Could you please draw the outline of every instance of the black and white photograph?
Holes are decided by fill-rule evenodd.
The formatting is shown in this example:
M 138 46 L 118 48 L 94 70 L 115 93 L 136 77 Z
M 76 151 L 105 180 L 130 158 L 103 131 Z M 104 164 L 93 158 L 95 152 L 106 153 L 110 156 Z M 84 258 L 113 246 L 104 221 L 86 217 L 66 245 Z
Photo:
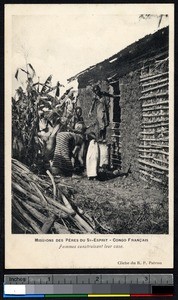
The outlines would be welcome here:
M 168 195 L 169 169 L 169 100 L 169 38 L 169 14 L 148 14 L 124 15 L 108 15 L 107 8 L 104 15 L 93 14 L 81 15 L 70 14 L 62 17 L 47 15 L 18 15 L 12 17 L 12 80 L 11 103 L 12 133 L 12 233 L 17 234 L 156 234 L 169 234 L 169 199 Z
M 16 267 L 31 268 L 58 267 L 62 268 L 109 267 L 137 267 L 160 268 L 171 267 L 173 263 L 173 171 L 174 159 L 173 155 L 174 143 L 174 26 L 174 5 L 144 4 L 74 4 L 66 5 L 36 4 L 24 5 L 6 5 L 5 12 L 5 196 L 6 266 L 12 268 Z

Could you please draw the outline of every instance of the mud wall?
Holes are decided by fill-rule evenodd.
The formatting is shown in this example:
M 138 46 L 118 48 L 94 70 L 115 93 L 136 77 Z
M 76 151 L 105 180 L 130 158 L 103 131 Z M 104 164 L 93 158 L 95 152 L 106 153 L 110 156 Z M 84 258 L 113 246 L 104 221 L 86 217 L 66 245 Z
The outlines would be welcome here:
M 141 124 L 142 116 L 141 101 L 138 99 L 141 97 L 140 76 L 140 71 L 134 71 L 126 75 L 119 80 L 120 97 L 120 107 L 121 115 L 119 128 L 118 128 L 120 137 L 119 140 L 119 146 L 116 150 L 118 151 L 117 156 L 120 155 L 121 159 L 121 169 L 123 172 L 127 171 L 131 163 L 131 171 L 134 178 L 139 179 L 139 165 L 138 161 L 139 157 L 139 151 L 138 147 L 140 144 L 140 140 Z M 88 131 L 94 131 L 98 137 L 98 126 L 96 122 L 96 106 L 91 117 L 88 116 L 89 111 L 91 106 L 94 95 L 92 91 L 92 86 L 88 86 L 85 88 L 81 88 L 79 83 L 79 92 L 78 96 L 77 105 L 82 108 L 83 114 L 84 119 L 87 126 L 96 123 L 94 126 L 89 128 Z M 110 124 L 107 129 L 107 140 L 108 144 L 113 144 L 113 139 L 111 136 L 113 133 L 111 129 L 113 125 L 112 120 L 113 115 L 112 111 L 113 107 L 111 104 L 110 115 Z M 97 82 L 101 88 L 102 91 L 107 91 L 111 92 L 111 87 L 106 80 Z
M 79 89 L 79 91 L 77 101 L 77 106 L 80 106 L 82 109 L 82 115 L 84 119 L 86 126 L 88 126 L 95 123 L 96 107 L 94 110 L 91 117 L 88 116 L 92 103 L 93 95 L 94 97 L 91 86 L 86 86 L 88 87 Z M 95 125 L 92 128 L 91 126 L 89 131 L 94 131 L 96 134 L 96 129 L 97 129 Z
M 125 172 L 128 168 L 131 163 L 131 171 L 134 178 L 139 179 L 139 167 L 138 163 L 139 155 L 138 147 L 140 143 L 141 120 L 142 118 L 141 102 L 139 99 L 141 95 L 141 89 L 139 79 L 140 81 L 140 71 L 136 71 L 128 74 L 123 77 L 119 80 L 120 92 L 120 106 L 121 112 L 120 135 L 120 147 L 121 157 L 122 171 Z

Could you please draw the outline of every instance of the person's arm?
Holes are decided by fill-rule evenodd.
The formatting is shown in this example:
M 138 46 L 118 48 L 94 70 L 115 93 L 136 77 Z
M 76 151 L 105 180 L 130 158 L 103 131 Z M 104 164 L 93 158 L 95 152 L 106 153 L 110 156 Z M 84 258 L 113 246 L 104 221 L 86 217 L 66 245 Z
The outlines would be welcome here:
M 60 127 L 60 124 L 57 124 L 52 130 L 51 137 L 54 137 L 57 133 Z
M 81 147 L 82 146 L 76 145 L 72 152 L 73 159 L 74 157 L 76 159 L 77 156 Z
M 113 95 L 106 92 L 102 93 L 104 94 L 104 96 L 115 98 L 120 97 L 120 93 L 119 95 Z
M 89 112 L 88 116 L 90 117 L 94 109 L 95 105 L 97 99 L 95 97 L 92 101 L 92 105 Z

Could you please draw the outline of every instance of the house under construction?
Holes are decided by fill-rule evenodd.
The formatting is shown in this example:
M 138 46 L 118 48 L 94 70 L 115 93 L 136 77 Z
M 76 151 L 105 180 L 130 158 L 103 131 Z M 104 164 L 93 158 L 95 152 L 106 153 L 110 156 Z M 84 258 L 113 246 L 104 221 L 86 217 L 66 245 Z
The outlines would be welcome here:
M 111 147 L 111 166 L 119 168 L 124 172 L 131 164 L 131 170 L 133 175 L 136 179 L 140 178 L 148 182 L 156 182 L 160 184 L 166 184 L 168 179 L 169 155 L 169 41 L 169 27 L 166 27 L 137 41 L 113 56 L 83 71 L 68 80 L 77 79 L 79 84 L 78 105 L 83 109 L 83 116 L 87 125 L 94 123 L 96 118 L 95 114 L 89 118 L 88 113 L 90 109 L 92 100 L 94 96 L 92 90 L 93 85 L 98 84 L 102 90 L 119 96 L 114 99 L 110 98 L 110 123 L 107 132 L 107 140 Z M 93 129 L 97 131 L 97 127 Z

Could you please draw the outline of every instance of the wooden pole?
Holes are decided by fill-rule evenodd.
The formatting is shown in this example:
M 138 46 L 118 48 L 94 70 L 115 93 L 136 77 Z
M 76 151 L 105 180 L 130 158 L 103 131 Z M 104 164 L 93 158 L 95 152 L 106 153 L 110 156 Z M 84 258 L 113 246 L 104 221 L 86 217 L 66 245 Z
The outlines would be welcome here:
M 152 85 L 150 86 L 156 85 L 160 83 L 164 83 L 168 81 L 169 79 L 167 76 L 166 78 L 155 81 L 152 81 L 148 83 L 142 83 L 142 87 L 146 87 Z
M 142 106 L 143 107 L 148 107 L 160 105 L 168 104 L 170 102 L 167 100 L 163 101 L 159 101 L 152 103 L 145 103 L 147 104 L 143 103 Z
M 140 97 L 139 100 L 142 100 L 155 98 L 159 97 L 168 96 L 168 90 L 167 92 L 161 93 L 152 94 L 145 96 Z
M 145 77 L 147 76 L 141 76 L 140 79 L 141 77 L 140 82 L 145 82 L 145 81 L 154 79 L 166 76 L 168 76 L 169 73 L 167 72 L 163 72 L 165 73 L 161 73 L 156 75 L 152 75 Z
M 145 165 L 151 166 L 151 167 L 159 169 L 164 171 L 168 171 L 168 168 L 166 167 L 161 166 L 157 164 L 150 163 L 140 159 L 138 159 L 139 162 Z
M 148 89 L 144 90 L 141 91 L 142 94 L 145 93 L 151 92 L 158 89 L 164 88 L 168 86 L 168 82 L 166 83 L 165 83 L 161 85 L 155 86 Z

